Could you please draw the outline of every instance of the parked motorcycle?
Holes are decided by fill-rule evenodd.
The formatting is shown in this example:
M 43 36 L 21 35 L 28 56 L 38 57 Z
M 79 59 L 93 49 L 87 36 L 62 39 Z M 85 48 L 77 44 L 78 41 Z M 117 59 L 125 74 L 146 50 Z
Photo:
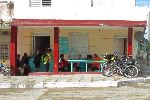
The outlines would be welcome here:
M 130 57 L 124 57 L 121 59 L 119 59 L 118 54 L 112 55 L 114 54 L 109 54 L 108 56 L 108 54 L 103 57 L 108 60 L 107 61 L 104 65 L 103 74 L 103 75 L 109 77 L 113 75 L 113 74 L 117 74 L 122 75 L 126 77 L 135 77 L 137 76 L 139 71 L 137 67 L 136 65 L 135 67 L 135 60 L 131 59 L 127 59 Z

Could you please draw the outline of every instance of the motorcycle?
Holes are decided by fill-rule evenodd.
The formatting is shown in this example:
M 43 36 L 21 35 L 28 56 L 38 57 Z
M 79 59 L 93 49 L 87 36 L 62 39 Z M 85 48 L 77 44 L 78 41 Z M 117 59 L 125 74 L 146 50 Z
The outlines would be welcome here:
M 139 73 L 141 71 L 141 67 L 137 62 L 135 59 L 134 60 L 130 54 L 129 56 L 124 58 L 126 60 L 124 62 L 127 66 L 128 64 L 128 66 L 125 73 L 123 74 L 127 77 L 136 77 Z
M 103 57 L 108 60 L 107 61 L 104 65 L 103 74 L 103 75 L 109 77 L 116 73 L 117 74 L 127 77 L 135 77 L 137 76 L 139 71 L 137 67 L 135 66 L 134 65 L 133 60 L 129 59 L 128 60 L 125 56 L 123 59 L 119 59 L 118 54 L 112 55 L 114 54 L 109 54 L 108 56 L 108 54 Z

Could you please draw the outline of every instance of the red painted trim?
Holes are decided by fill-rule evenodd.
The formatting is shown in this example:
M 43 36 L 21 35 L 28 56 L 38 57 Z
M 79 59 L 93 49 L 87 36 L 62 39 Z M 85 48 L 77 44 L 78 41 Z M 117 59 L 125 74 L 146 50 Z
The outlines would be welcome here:
M 128 26 L 132 27 L 134 26 L 134 27 L 138 26 L 141 27 L 146 27 L 146 21 L 136 21 L 120 20 L 62 20 L 46 19 L 13 19 L 12 23 L 10 24 L 17 26 Z
M 57 75 L 67 75 L 78 74 L 99 74 L 99 75 L 103 73 L 99 72 L 59 72 Z M 30 75 L 28 76 L 36 76 L 43 75 L 47 76 L 51 75 L 55 75 L 57 74 L 55 74 L 51 72 L 33 72 L 28 74 Z
M 133 28 L 128 28 L 128 55 L 132 55 L 132 38 L 133 32 Z
M 13 73 L 11 74 L 16 75 L 16 63 L 17 49 L 17 34 L 18 28 L 15 26 L 11 26 L 11 36 L 10 49 L 10 65 L 13 70 Z
M 58 70 L 59 58 L 59 27 L 54 27 L 54 74 L 58 74 Z

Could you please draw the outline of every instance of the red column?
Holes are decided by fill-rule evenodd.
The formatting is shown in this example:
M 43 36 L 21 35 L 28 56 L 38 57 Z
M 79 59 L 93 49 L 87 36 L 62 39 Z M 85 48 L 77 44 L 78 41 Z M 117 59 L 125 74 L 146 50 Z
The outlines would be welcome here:
M 13 71 L 12 75 L 16 75 L 16 63 L 17 49 L 17 37 L 18 27 L 16 26 L 11 26 L 11 34 L 10 47 L 10 66 L 13 70 Z
M 58 70 L 59 58 L 59 27 L 54 27 L 54 74 L 58 74 Z
M 132 55 L 132 40 L 133 32 L 133 28 L 128 28 L 128 55 Z

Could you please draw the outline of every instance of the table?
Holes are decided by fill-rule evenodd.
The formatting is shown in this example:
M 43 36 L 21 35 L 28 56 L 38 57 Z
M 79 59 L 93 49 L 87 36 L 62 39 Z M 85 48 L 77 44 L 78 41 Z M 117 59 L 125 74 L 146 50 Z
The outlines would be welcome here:
M 106 61 L 107 60 L 101 60 L 97 61 L 93 60 L 66 60 L 71 63 L 71 72 L 73 72 L 73 63 L 75 63 L 84 62 L 86 65 L 86 73 L 88 69 L 87 63 L 88 65 L 88 63 L 99 62 L 101 64 L 101 68 L 100 72 L 104 71 L 102 70 L 103 68 L 103 66 Z

